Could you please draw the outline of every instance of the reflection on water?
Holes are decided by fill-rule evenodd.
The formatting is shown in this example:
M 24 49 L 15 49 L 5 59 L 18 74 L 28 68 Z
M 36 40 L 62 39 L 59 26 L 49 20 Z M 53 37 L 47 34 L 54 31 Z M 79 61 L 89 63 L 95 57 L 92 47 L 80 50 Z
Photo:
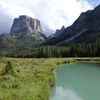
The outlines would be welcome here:
M 82 100 L 79 96 L 78 97 L 76 93 L 75 95 L 75 92 L 71 90 L 67 89 L 63 89 L 65 88 L 58 86 L 60 87 L 56 87 L 55 91 L 55 95 L 50 99 L 53 100 Z
M 100 67 L 100 63 L 96 63 L 97 67 Z
M 63 65 L 62 66 L 57 68 L 56 73 L 56 87 L 52 89 L 50 100 L 100 100 L 100 63 L 84 62 L 77 62 L 79 63 L 75 63 Z

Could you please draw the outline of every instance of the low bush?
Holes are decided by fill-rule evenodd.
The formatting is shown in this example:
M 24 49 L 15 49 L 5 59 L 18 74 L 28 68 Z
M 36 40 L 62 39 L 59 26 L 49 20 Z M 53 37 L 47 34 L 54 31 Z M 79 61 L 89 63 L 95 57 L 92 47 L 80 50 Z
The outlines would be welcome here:
M 7 61 L 4 72 L 4 74 L 7 74 L 14 75 L 14 72 L 12 63 L 9 61 Z

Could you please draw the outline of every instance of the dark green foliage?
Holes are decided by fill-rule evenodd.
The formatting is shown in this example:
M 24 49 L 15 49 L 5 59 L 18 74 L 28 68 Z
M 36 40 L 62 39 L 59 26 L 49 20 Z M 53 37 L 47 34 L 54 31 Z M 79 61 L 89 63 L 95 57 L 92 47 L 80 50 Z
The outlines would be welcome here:
M 95 37 L 97 38 L 92 38 L 92 40 L 90 40 L 88 39 L 87 41 L 83 42 L 80 40 L 81 41 L 76 41 L 69 43 L 71 44 L 66 44 L 63 46 L 42 46 L 42 42 L 44 41 L 37 41 L 39 42 L 34 41 L 33 43 L 33 40 L 29 38 L 23 39 L 24 38 L 19 38 L 17 39 L 13 37 L 8 35 L 5 35 L 0 37 L 0 54 L 1 56 L 14 57 L 23 57 L 21 58 L 27 57 L 34 58 L 32 57 L 37 58 L 50 58 L 55 57 L 59 58 L 66 57 L 100 57 L 100 38 L 98 37 L 99 38 Z
M 17 56 L 20 57 L 29 57 L 44 58 L 50 58 L 55 57 L 59 58 L 66 57 L 100 57 L 100 51 L 99 53 L 100 49 L 100 39 L 96 40 L 95 42 L 83 43 L 85 42 L 81 43 L 78 43 L 78 42 L 70 44 L 71 45 L 63 47 L 51 46 L 43 46 L 33 50 L 34 51 L 28 52 L 25 54 L 26 53 L 21 54 L 25 56 Z
M 46 47 L 42 46 L 44 47 L 40 47 L 32 51 L 30 52 L 32 53 L 27 53 L 27 54 L 23 56 L 25 57 L 30 57 L 43 58 L 41 57 L 45 58 L 49 58 L 56 57 L 58 58 L 65 57 L 67 56 L 69 52 L 69 48 L 67 47 L 63 47 L 49 46 L 44 46 Z M 20 57 L 21 57 L 21 56 L 20 55 Z
M 5 68 L 5 74 L 15 75 L 14 74 L 14 72 L 12 63 L 9 61 L 7 61 Z
M 19 37 L 21 38 L 14 37 L 8 34 L 2 34 L 4 35 L 0 35 L 0 56 L 15 56 L 16 58 L 16 55 L 21 56 L 19 55 L 25 52 L 26 54 L 26 52 L 34 49 L 35 48 L 40 46 L 40 44 L 44 41 L 37 41 L 32 37 Z
M 70 45 L 71 50 L 70 51 L 71 56 L 84 57 L 100 57 L 100 52 L 99 54 L 100 48 L 100 40 L 99 39 L 94 42 L 88 43 L 74 43 Z

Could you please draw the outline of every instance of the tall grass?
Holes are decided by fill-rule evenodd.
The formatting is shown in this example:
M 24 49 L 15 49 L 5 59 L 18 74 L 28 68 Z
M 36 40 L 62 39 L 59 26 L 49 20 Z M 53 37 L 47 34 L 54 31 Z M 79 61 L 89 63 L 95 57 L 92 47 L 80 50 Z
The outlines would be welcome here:
M 76 57 L 75 59 L 71 58 L 51 58 L 47 59 L 43 58 L 39 59 L 29 58 L 31 59 L 25 58 L 0 58 L 0 100 L 49 100 L 49 96 L 50 88 L 54 86 L 55 84 L 55 76 L 54 71 L 57 65 L 59 64 L 63 64 L 72 62 L 76 61 Z M 3 75 L 1 74 L 4 73 Z

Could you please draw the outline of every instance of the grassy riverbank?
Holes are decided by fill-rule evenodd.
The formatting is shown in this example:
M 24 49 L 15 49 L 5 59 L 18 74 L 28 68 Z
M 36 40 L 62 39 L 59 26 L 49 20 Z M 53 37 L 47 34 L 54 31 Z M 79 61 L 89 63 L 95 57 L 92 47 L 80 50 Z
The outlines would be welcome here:
M 58 58 L 52 59 L 53 58 L 47 59 L 38 59 L 16 58 L 0 58 L 0 75 L 1 73 L 0 80 L 0 100 L 15 100 L 13 99 L 20 100 L 49 100 L 49 88 L 53 86 L 55 83 L 54 70 L 56 65 L 61 63 L 72 62 L 73 60 L 74 59 L 68 60 L 70 59 L 56 59 Z M 10 62 L 12 67 L 13 67 L 14 74 L 13 75 L 10 73 L 5 73 L 5 66 L 7 66 L 7 61 L 9 61 Z
M 54 73 L 55 67 L 59 64 L 63 64 L 73 62 L 78 60 L 79 61 L 100 61 L 100 58 L 51 58 L 45 59 L 23 58 L 0 58 L 0 100 L 34 100 L 49 100 L 49 92 L 50 88 L 54 86 L 55 82 L 55 78 Z

